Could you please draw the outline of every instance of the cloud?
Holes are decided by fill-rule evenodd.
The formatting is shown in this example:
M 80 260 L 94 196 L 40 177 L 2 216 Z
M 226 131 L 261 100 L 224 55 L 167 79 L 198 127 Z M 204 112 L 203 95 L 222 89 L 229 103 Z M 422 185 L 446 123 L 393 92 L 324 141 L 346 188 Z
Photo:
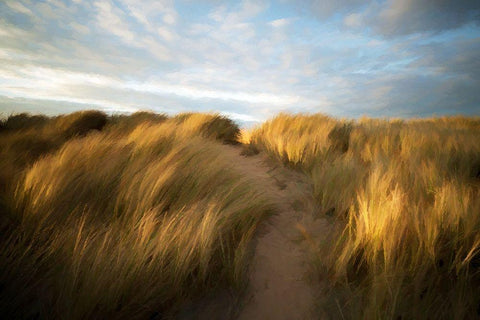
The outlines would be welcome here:
M 78 23 L 74 21 L 73 21 L 69 24 L 71 27 L 75 32 L 76 33 L 83 35 L 86 35 L 90 33 L 90 29 L 88 26 Z
M 141 1 L 131 0 L 121 0 L 121 2 L 127 9 L 128 13 L 136 19 L 140 23 L 147 28 L 147 30 L 151 32 L 160 26 L 160 22 L 167 25 L 174 25 L 178 19 L 178 14 L 175 9 L 173 1 L 169 0 L 145 0 Z
M 175 37 L 174 33 L 167 28 L 165 27 L 159 27 L 157 30 L 158 34 L 164 39 L 169 42 L 174 40 L 175 38 Z
M 346 26 L 355 28 L 360 27 L 363 23 L 363 18 L 361 14 L 357 13 L 353 13 L 346 16 L 345 17 L 343 21 Z
M 262 12 L 268 8 L 268 3 L 263 0 L 256 1 L 252 0 L 242 0 L 233 10 L 229 10 L 229 7 L 224 4 L 217 7 L 213 10 L 208 15 L 210 19 L 216 22 L 227 24 L 235 24 L 247 21 L 255 17 Z
M 422 32 L 438 32 L 458 28 L 468 23 L 474 23 L 478 24 L 480 21 L 480 2 L 468 0 L 438 0 L 434 1 L 426 0 L 388 0 L 381 5 L 379 9 L 372 5 L 371 11 L 375 10 L 376 13 L 370 12 L 367 18 L 375 31 L 386 36 L 390 36 L 403 35 Z
M 337 15 L 341 15 L 345 26 L 359 29 L 361 31 L 369 27 L 374 33 L 389 37 L 428 32 L 439 32 L 459 28 L 469 23 L 480 24 L 480 2 L 469 0 L 388 0 L 377 1 L 371 0 L 367 2 L 354 0 L 339 1 L 331 0 L 305 0 L 296 2 L 296 6 L 300 11 L 309 12 L 322 21 L 328 20 Z
M 96 1 L 95 6 L 97 9 L 97 22 L 98 26 L 108 32 L 109 32 L 118 37 L 126 43 L 129 44 L 134 44 L 134 40 L 136 39 L 135 34 L 129 29 L 128 25 L 125 21 L 124 13 L 119 9 L 113 5 L 112 1 Z
M 12 9 L 17 12 L 31 16 L 35 15 L 32 12 L 32 11 L 22 4 L 18 2 L 11 1 L 7 1 L 6 3 L 8 7 Z
M 12 97 L 23 97 L 33 99 L 41 99 L 59 101 L 71 101 L 77 103 L 86 103 L 101 106 L 107 106 L 113 95 L 117 95 L 121 92 L 128 92 L 143 93 L 160 96 L 168 96 L 173 95 L 192 100 L 204 99 L 215 100 L 235 101 L 254 104 L 265 104 L 281 106 L 287 106 L 300 101 L 299 97 L 286 95 L 278 95 L 257 91 L 233 91 L 199 88 L 192 85 L 182 84 L 172 84 L 166 81 L 150 81 L 146 82 L 124 81 L 96 74 L 89 74 L 31 66 L 24 68 L 15 68 L 15 70 L 1 70 L 3 75 L 0 79 L 0 94 Z M 90 97 L 86 98 L 81 89 L 89 88 Z M 107 90 L 113 92 L 112 96 L 104 96 Z M 25 82 L 25 78 L 30 79 Z
M 179 1 L 87 0 L 74 3 L 58 1 L 41 2 L 22 0 L 15 2 L 0 2 L 0 96 L 0 111 L 8 110 L 7 103 L 29 110 L 36 104 L 39 108 L 55 106 L 59 111 L 85 107 L 127 111 L 146 108 L 169 113 L 184 111 L 220 111 L 240 121 L 264 120 L 280 111 L 326 112 L 338 116 L 354 117 L 364 114 L 375 116 L 407 116 L 459 112 L 474 114 L 479 105 L 480 69 L 478 56 L 480 51 L 480 34 L 472 6 L 470 11 L 452 7 L 452 1 L 438 0 L 439 8 L 422 0 L 416 2 L 394 0 L 365 2 L 361 1 L 257 1 L 225 2 L 214 0 L 195 1 L 185 0 Z M 444 15 L 445 24 L 441 25 L 429 12 L 436 10 Z
M 330 0 L 302 0 L 298 1 L 292 0 L 288 0 L 292 2 L 297 9 L 304 14 L 312 14 L 318 18 L 324 20 L 329 18 L 335 14 L 339 13 L 343 13 L 343 14 L 351 12 L 362 6 L 366 2 L 359 0 L 346 0 L 342 1 Z
M 269 22 L 269 23 L 272 27 L 279 28 L 284 27 L 290 24 L 290 19 L 285 18 L 281 18 Z

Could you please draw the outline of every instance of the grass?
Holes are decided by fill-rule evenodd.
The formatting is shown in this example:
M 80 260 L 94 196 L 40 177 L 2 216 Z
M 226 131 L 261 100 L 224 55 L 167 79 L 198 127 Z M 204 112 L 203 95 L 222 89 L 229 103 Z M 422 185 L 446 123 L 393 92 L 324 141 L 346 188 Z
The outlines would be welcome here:
M 325 306 L 326 312 L 334 318 L 367 319 L 459 319 L 478 318 L 480 314 L 480 146 L 480 118 L 455 117 L 403 120 L 361 119 L 357 121 L 338 120 L 322 115 L 295 115 L 281 114 L 246 135 L 251 145 L 261 150 L 288 166 L 303 171 L 310 177 L 320 213 L 336 216 L 340 229 L 326 249 L 331 257 L 320 256 L 315 259 L 328 268 L 333 283 L 331 303 Z
M 0 189 L 1 193 L 5 193 L 6 189 L 11 189 L 18 178 L 18 174 L 25 168 L 33 163 L 42 156 L 58 149 L 67 141 L 72 138 L 86 135 L 89 131 L 96 130 L 101 130 L 105 125 L 107 121 L 107 117 L 104 113 L 93 110 L 88 110 L 50 118 L 40 115 L 29 115 L 24 113 L 15 115 L 12 115 L 0 122 L 0 164 Z
M 324 215 L 335 222 L 330 242 L 320 245 L 321 255 L 312 258 L 318 268 L 327 268 L 331 287 L 317 307 L 331 318 L 358 319 L 473 319 L 480 317 L 480 135 L 480 118 L 450 117 L 411 120 L 362 118 L 356 121 L 334 118 L 323 115 L 281 114 L 251 131 L 241 131 L 230 119 L 214 114 L 185 113 L 171 117 L 146 112 L 109 116 L 95 110 L 55 117 L 14 115 L 0 122 L 0 310 L 5 318 L 90 319 L 94 318 L 171 319 L 190 301 L 226 290 L 240 294 L 244 288 L 251 240 L 258 226 L 274 206 L 253 179 L 240 170 L 222 144 L 244 143 L 243 155 L 254 155 L 262 151 L 291 169 L 302 171 L 310 178 L 319 216 Z
M 6 318 L 34 318 L 89 319 L 96 318 L 157 319 L 173 317 L 185 302 L 224 288 L 240 293 L 245 285 L 244 277 L 248 266 L 249 245 L 256 228 L 272 207 L 250 179 L 242 175 L 223 152 L 222 143 L 234 143 L 239 131 L 238 127 L 230 120 L 217 115 L 205 114 L 180 115 L 172 118 L 145 113 L 110 117 L 94 111 L 53 118 L 43 118 L 40 124 L 22 116 L 22 125 L 6 126 L 0 134 L 0 142 L 5 146 L 2 167 L 15 166 L 16 173 L 8 177 L 9 187 L 3 190 L 0 205 L 2 235 L 0 243 L 0 309 Z M 29 142 L 22 148 L 17 144 L 22 138 Z M 30 154 L 37 145 L 40 151 Z

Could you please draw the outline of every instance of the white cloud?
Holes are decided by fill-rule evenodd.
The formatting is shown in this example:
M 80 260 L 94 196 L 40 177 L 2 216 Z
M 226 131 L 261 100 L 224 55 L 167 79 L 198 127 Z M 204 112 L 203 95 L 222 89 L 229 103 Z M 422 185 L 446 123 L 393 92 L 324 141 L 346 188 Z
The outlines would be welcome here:
M 118 8 L 114 7 L 112 3 L 108 1 L 96 1 L 95 6 L 97 9 L 97 24 L 103 29 L 115 35 L 127 43 L 132 43 L 135 39 L 134 33 L 130 30 L 126 22 L 121 18 L 122 14 Z
M 120 38 L 126 44 L 133 47 L 142 49 L 149 54 L 161 61 L 171 61 L 170 49 L 160 42 L 156 37 L 160 36 L 165 40 L 170 41 L 174 40 L 174 33 L 163 27 L 152 29 L 154 25 L 147 19 L 147 15 L 139 12 L 137 7 L 129 6 L 130 11 L 139 21 L 143 22 L 150 32 L 143 33 L 139 33 L 132 28 L 129 23 L 126 15 L 123 11 L 116 7 L 108 0 L 102 0 L 95 3 L 98 12 L 97 19 L 97 24 L 104 30 Z M 153 2 L 152 9 L 159 4 Z M 142 7 L 141 9 L 146 9 Z
M 163 17 L 163 21 L 167 24 L 172 25 L 176 23 L 177 17 L 176 19 L 176 14 L 175 14 L 171 12 L 166 14 Z
M 221 114 L 234 120 L 238 120 L 246 122 L 259 122 L 265 119 L 260 119 L 257 117 L 252 116 L 250 115 L 242 114 L 234 112 L 221 112 Z
M 252 18 L 256 16 L 260 13 L 267 9 L 268 5 L 265 1 L 257 0 L 243 0 L 241 4 L 240 11 L 236 13 L 231 14 L 231 17 L 236 17 L 236 19 L 241 20 L 247 20 Z
M 21 13 L 31 16 L 34 16 L 33 12 L 21 3 L 17 1 L 7 1 L 6 3 L 8 7 L 9 7 L 15 11 Z
M 90 33 L 90 29 L 86 25 L 80 24 L 74 21 L 73 21 L 69 23 L 71 24 L 70 25 L 77 33 L 81 34 L 86 35 Z
M 166 81 L 157 80 L 144 82 L 132 81 L 124 81 L 97 74 L 91 74 L 59 70 L 42 67 L 29 66 L 24 68 L 18 68 L 13 72 L 10 70 L 0 69 L 0 93 L 6 95 L 10 92 L 16 92 L 23 95 L 23 97 L 34 98 L 41 92 L 43 98 L 56 100 L 60 97 L 67 96 L 67 92 L 71 94 L 71 88 L 77 86 L 90 86 L 98 88 L 108 88 L 120 90 L 130 90 L 138 92 L 161 95 L 175 95 L 186 98 L 193 99 L 199 99 L 230 100 L 258 104 L 269 104 L 281 106 L 286 106 L 291 105 L 300 101 L 300 97 L 282 94 L 274 94 L 255 90 L 245 91 L 237 91 L 206 89 L 192 85 L 180 84 L 172 84 Z M 82 97 L 76 97 L 72 96 L 72 99 L 79 99 Z
M 163 22 L 163 24 L 172 25 L 176 23 L 178 15 L 171 0 L 144 0 L 140 1 L 134 0 L 122 0 L 122 2 L 132 16 L 139 22 L 146 27 L 148 31 L 153 32 L 156 28 L 160 26 L 159 22 Z
M 277 19 L 269 22 L 270 25 L 276 28 L 279 28 L 287 26 L 290 22 L 290 20 L 286 18 L 280 18 L 282 19 Z
M 168 29 L 164 27 L 159 27 L 158 29 L 157 27 L 157 32 L 161 37 L 167 41 L 171 41 L 174 40 L 174 34 Z
M 346 16 L 343 21 L 346 26 L 356 28 L 361 26 L 362 24 L 362 15 L 358 13 L 353 13 Z
M 149 52 L 150 54 L 154 56 L 161 61 L 170 61 L 172 58 L 170 51 L 168 47 L 160 43 L 154 38 L 150 36 L 141 40 L 137 45 L 139 47 L 143 48 Z
M 228 10 L 228 6 L 224 5 L 219 6 L 209 13 L 208 17 L 212 20 L 216 22 L 221 23 L 225 26 L 226 25 L 232 25 L 248 21 L 267 9 L 269 5 L 264 1 L 242 0 L 239 5 L 232 10 Z
M 31 34 L 28 32 L 11 24 L 7 24 L 3 23 L 0 19 L 0 35 L 1 35 L 6 38 L 17 39 L 23 39 L 30 38 Z
M 195 23 L 191 25 L 188 30 L 189 35 L 194 36 L 203 36 L 213 30 L 214 28 L 212 25 L 203 23 Z
M 222 5 L 217 7 L 207 15 L 212 20 L 216 22 L 223 22 L 227 14 L 227 9 L 226 5 Z

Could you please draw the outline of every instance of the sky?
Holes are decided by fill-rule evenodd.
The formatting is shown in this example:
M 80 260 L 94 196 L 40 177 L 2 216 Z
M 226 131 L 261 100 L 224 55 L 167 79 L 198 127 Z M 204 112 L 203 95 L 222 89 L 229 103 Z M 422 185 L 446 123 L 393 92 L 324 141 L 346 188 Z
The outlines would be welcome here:
M 22 112 L 53 114 L 66 113 L 82 109 L 97 109 L 112 113 L 119 113 L 149 110 L 171 114 L 192 111 L 219 112 L 241 123 L 253 123 L 266 120 L 281 112 L 325 113 L 337 117 L 356 118 L 364 115 L 374 117 L 423 117 L 455 114 L 480 115 L 480 0 L 388 0 L 384 1 L 334 0 L 223 1 L 211 0 L 74 0 L 70 1 L 52 0 L 0 0 L 0 114 L 7 115 Z

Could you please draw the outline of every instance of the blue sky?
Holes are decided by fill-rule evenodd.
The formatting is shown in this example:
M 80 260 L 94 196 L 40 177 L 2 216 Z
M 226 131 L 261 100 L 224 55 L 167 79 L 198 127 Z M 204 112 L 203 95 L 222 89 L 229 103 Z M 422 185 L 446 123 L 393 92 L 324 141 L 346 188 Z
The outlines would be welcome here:
M 217 111 L 245 123 L 265 120 L 280 112 L 323 112 L 334 116 L 351 118 L 363 115 L 378 117 L 419 117 L 448 114 L 480 115 L 480 1 L 408 0 L 364 1 L 352 0 L 262 1 L 171 0 L 147 1 L 130 0 L 14 1 L 7 0 L 0 3 L 0 113 L 25 112 L 55 114 L 93 108 L 113 112 L 128 112 L 143 110 L 171 113 L 190 111 Z

